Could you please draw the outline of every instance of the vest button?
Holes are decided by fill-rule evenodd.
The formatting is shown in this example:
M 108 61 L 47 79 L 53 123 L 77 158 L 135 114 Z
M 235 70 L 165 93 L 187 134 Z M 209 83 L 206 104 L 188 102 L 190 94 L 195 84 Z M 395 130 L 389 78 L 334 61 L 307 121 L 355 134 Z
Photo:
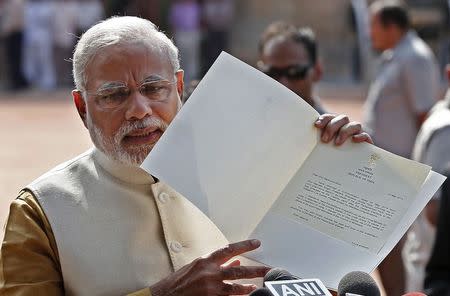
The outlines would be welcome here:
M 181 252 L 183 246 L 178 241 L 174 241 L 170 243 L 170 248 L 173 252 L 177 253 Z
M 163 192 L 161 192 L 158 196 L 159 201 L 162 203 L 168 202 L 167 201 L 169 197 L 169 195 L 167 193 Z

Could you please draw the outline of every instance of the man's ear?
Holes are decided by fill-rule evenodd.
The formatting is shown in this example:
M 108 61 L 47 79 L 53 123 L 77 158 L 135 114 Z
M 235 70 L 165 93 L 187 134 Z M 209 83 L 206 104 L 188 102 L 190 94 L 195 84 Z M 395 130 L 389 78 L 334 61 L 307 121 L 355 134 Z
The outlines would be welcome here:
M 175 73 L 177 80 L 177 91 L 179 95 L 179 96 L 181 100 L 183 96 L 184 86 L 184 71 L 180 69 Z
M 317 59 L 317 61 L 313 68 L 313 77 L 312 77 L 314 82 L 316 82 L 320 81 L 323 75 L 323 65 L 321 60 L 319 59 Z
M 86 103 L 84 99 L 83 98 L 81 91 L 77 90 L 73 90 L 72 93 L 73 100 L 77 109 L 78 113 L 80 117 L 83 122 L 84 125 L 87 129 L 86 112 Z

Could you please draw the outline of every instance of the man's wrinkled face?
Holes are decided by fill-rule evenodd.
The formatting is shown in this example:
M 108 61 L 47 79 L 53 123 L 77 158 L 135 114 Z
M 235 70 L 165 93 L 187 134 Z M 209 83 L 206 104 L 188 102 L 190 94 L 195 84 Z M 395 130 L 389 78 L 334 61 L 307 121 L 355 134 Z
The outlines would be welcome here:
M 290 77 L 287 75 L 278 75 L 273 78 L 280 82 L 301 97 L 306 101 L 311 104 L 312 98 L 312 91 L 314 80 L 314 75 L 315 65 L 313 65 L 308 54 L 308 53 L 303 45 L 290 39 L 284 38 L 273 38 L 264 46 L 261 58 L 262 63 L 266 69 L 275 69 L 275 73 L 288 73 L 290 70 L 304 73 L 304 75 L 298 75 L 298 77 Z
M 86 70 L 86 91 L 83 95 L 85 100 L 85 116 L 83 117 L 83 106 L 76 102 L 78 110 L 89 132 L 94 145 L 110 158 L 128 165 L 140 165 L 159 139 L 180 108 L 180 95 L 183 89 L 183 76 L 182 71 L 175 73 L 167 57 L 143 44 L 133 44 L 131 45 L 115 45 L 107 47 L 94 57 Z

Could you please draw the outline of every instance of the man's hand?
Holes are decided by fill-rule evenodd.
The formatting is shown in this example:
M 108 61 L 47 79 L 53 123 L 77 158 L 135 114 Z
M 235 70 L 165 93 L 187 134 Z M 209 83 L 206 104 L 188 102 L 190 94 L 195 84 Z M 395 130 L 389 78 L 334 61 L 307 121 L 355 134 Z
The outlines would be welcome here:
M 351 137 L 353 142 L 359 143 L 362 142 L 367 142 L 373 144 L 371 137 L 367 133 L 363 131 L 361 124 L 358 122 L 351 122 L 348 117 L 345 115 L 323 114 L 316 120 L 315 125 L 317 128 L 321 129 L 321 140 L 326 143 L 334 141 L 335 145 L 340 145 L 344 143 L 347 139 Z
M 271 268 L 260 266 L 240 266 L 239 260 L 235 260 L 230 263 L 225 265 L 227 261 L 236 256 L 255 249 L 260 246 L 259 240 L 247 240 L 231 244 L 204 257 L 196 259 L 191 263 L 183 267 L 166 278 L 149 288 L 153 296 L 192 296 L 241 295 L 248 294 L 257 288 L 253 285 L 244 285 L 233 283 L 225 283 L 224 280 L 231 280 L 246 279 L 263 277 Z

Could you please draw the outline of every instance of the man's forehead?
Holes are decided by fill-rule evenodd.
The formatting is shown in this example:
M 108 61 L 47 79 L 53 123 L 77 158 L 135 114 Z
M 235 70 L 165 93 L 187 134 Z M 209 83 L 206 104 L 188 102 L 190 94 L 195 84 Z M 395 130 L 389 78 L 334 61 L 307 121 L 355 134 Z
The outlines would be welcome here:
M 169 79 L 173 71 L 172 66 L 170 62 L 169 57 L 158 50 L 142 44 L 123 44 L 106 47 L 101 53 L 96 55 L 87 68 L 87 80 L 88 84 L 102 85 L 109 82 L 125 82 L 132 79 L 136 82 L 149 79 L 154 80 Z
M 99 52 L 95 55 L 91 62 L 99 62 L 96 64 L 103 64 L 111 62 L 123 61 L 123 64 L 132 66 L 134 64 L 132 62 L 138 61 L 137 64 L 141 65 L 148 62 L 156 65 L 161 64 L 159 65 L 169 66 L 171 65 L 170 61 L 169 56 L 160 49 L 156 47 L 146 43 L 142 42 L 137 42 L 135 43 L 117 44 L 108 46 L 104 48 Z M 125 57 L 128 60 L 124 60 Z

